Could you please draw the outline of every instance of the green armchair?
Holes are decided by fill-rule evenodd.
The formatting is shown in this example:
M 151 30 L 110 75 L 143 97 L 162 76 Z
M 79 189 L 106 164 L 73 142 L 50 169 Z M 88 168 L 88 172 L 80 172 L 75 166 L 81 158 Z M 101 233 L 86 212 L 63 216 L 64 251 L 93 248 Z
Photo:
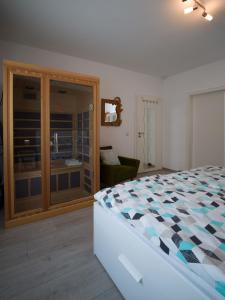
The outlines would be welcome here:
M 100 173 L 101 183 L 101 187 L 104 187 L 113 186 L 117 184 L 126 180 L 130 180 L 134 179 L 137 175 L 138 170 L 140 162 L 139 160 L 131 158 L 120 156 L 118 156 L 119 162 L 120 160 L 120 165 L 109 165 L 103 164 L 101 161 Z M 112 146 L 109 146 L 105 147 L 101 147 L 101 151 L 102 150 L 112 149 Z

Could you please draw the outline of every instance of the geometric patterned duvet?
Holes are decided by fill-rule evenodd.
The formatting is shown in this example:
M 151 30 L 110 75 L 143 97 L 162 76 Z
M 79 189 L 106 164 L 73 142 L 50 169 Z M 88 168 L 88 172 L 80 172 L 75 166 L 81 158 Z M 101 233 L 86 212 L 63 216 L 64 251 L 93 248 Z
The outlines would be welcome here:
M 133 226 L 137 228 L 143 235 L 168 255 L 173 257 L 203 279 L 221 295 L 225 297 L 225 168 L 208 166 L 188 171 L 183 171 L 167 175 L 157 175 L 149 177 L 145 177 L 109 188 L 107 188 L 95 194 L 95 199 L 104 207 L 111 209 L 114 213 L 118 214 Z

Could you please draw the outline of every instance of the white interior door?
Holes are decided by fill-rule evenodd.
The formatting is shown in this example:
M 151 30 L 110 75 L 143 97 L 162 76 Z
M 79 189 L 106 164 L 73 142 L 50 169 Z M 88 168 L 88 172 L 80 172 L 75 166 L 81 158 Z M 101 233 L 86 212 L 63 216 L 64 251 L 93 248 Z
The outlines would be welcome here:
M 224 92 L 220 91 L 215 92 L 193 96 L 193 133 L 192 156 L 192 168 L 208 165 L 215 165 L 224 166 L 224 145 L 225 141 L 224 136 L 224 126 L 225 122 L 224 117 Z
M 161 168 L 161 138 L 162 134 L 161 129 L 161 103 L 159 99 L 155 97 L 137 97 L 136 114 L 136 156 L 140 161 L 139 173 L 143 172 L 147 172 L 152 170 L 156 170 Z

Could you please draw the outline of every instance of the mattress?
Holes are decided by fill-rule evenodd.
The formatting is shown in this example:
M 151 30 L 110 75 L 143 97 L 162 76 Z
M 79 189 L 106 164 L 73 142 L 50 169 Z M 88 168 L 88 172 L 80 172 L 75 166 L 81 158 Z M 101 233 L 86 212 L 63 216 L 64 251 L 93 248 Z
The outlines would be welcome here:
M 188 171 L 184 171 L 166 175 L 157 175 L 150 177 L 145 177 L 109 188 L 107 188 L 95 194 L 95 198 L 102 206 L 121 218 L 128 224 L 143 238 L 147 240 L 155 246 L 177 264 L 181 264 L 201 278 L 210 286 L 218 292 L 221 296 L 225 297 L 225 168 L 219 167 L 208 166 Z

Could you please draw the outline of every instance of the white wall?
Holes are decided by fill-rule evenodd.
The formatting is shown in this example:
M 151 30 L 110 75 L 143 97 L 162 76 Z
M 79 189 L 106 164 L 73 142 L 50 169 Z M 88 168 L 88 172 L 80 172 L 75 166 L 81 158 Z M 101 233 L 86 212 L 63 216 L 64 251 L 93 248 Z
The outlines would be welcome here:
M 0 41 L 0 62 L 4 59 L 15 60 L 22 62 L 41 65 L 46 67 L 50 67 L 93 75 L 100 77 L 100 98 L 113 98 L 117 96 L 121 98 L 124 110 L 122 113 L 122 125 L 119 127 L 109 128 L 111 127 L 101 127 L 100 138 L 101 145 L 113 145 L 118 152 L 122 155 L 134 156 L 135 141 L 134 137 L 135 123 L 134 125 L 135 112 L 135 103 L 137 95 L 151 95 L 161 97 L 162 87 L 162 80 L 158 78 L 134 72 L 111 66 L 90 61 L 74 57 L 48 51 L 8 42 Z M 2 74 L 0 71 L 0 82 L 2 85 Z
M 104 145 L 112 144 L 120 154 L 133 156 L 135 145 L 135 104 L 136 96 L 141 95 L 159 96 L 163 98 L 164 106 L 164 110 L 163 119 L 164 123 L 163 142 L 163 166 L 176 170 L 189 168 L 190 164 L 190 114 L 191 110 L 190 99 L 190 95 L 196 94 L 221 87 L 225 87 L 225 60 L 206 65 L 168 78 L 164 80 L 150 76 L 78 58 L 13 43 L 0 41 L 0 60 L 9 59 L 29 63 L 87 74 L 91 74 L 100 77 L 100 94 L 101 98 L 112 98 L 116 96 L 121 97 L 124 110 L 122 114 L 123 121 L 121 126 L 113 128 L 101 127 L 101 144 Z M 2 81 L 2 74 L 0 70 L 0 85 Z
M 163 86 L 164 110 L 164 120 L 165 124 L 164 126 L 163 141 L 164 145 L 163 150 L 163 165 L 166 167 L 177 170 L 182 169 L 186 169 L 190 167 L 190 136 L 191 106 L 190 95 L 192 95 L 216 89 L 225 88 L 225 60 L 217 62 L 194 69 L 165 79 Z
M 219 92 L 215 92 L 197 95 L 192 97 L 193 106 L 193 126 L 192 131 L 193 135 L 192 168 L 208 165 L 215 165 L 224 166 L 224 92 L 220 91 Z

